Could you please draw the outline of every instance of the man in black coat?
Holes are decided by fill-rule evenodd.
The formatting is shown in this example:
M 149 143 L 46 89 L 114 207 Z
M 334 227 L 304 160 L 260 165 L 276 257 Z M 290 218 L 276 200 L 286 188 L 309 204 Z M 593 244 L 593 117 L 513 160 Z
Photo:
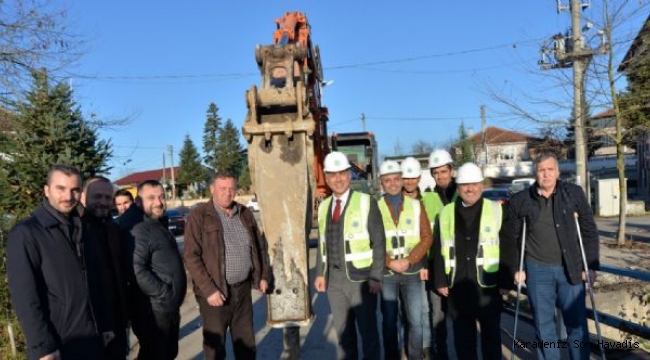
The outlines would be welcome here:
M 98 251 L 97 256 L 102 273 L 102 281 L 107 304 L 110 310 L 109 314 L 115 335 L 115 339 L 110 342 L 106 348 L 106 359 L 125 360 L 127 345 L 127 334 L 126 329 L 128 320 L 126 290 L 125 292 L 126 283 L 124 273 L 124 267 L 123 242 L 118 224 L 113 221 L 110 215 L 113 199 L 113 187 L 109 179 L 100 176 L 96 176 L 85 181 L 81 199 L 83 206 L 82 220 L 84 225 L 84 236 L 88 238 L 88 242 L 94 242 Z
M 140 292 L 143 296 L 135 295 L 132 314 L 132 322 L 133 330 L 139 341 L 140 347 L 138 360 L 156 360 L 175 359 L 178 352 L 180 317 L 180 307 L 185 297 L 187 281 L 185 271 L 175 238 L 168 229 L 167 219 L 164 214 L 166 204 L 163 186 L 158 181 L 148 180 L 138 185 L 138 194 L 145 216 L 142 222 L 135 225 L 131 231 L 134 238 L 133 261 L 134 277 Z
M 8 236 L 7 251 L 7 273 L 12 304 L 26 337 L 28 359 L 80 359 L 101 359 L 103 355 L 103 343 L 107 344 L 115 336 L 110 330 L 110 320 L 103 318 L 108 312 L 104 305 L 101 290 L 101 273 L 97 265 L 93 243 L 84 241 L 81 219 L 76 211 L 81 190 L 81 175 L 77 169 L 68 165 L 53 165 L 48 172 L 44 191 L 45 199 L 41 205 L 35 209 L 31 216 L 14 227 Z
M 571 359 L 589 359 L 589 335 L 587 326 L 585 302 L 585 271 L 577 231 L 581 232 L 587 264 L 589 268 L 590 280 L 595 280 L 596 276 L 594 270 L 599 270 L 599 238 L 592 212 L 585 195 L 579 186 L 559 181 L 560 174 L 557 158 L 551 154 L 542 154 L 535 161 L 536 183 L 528 189 L 515 194 L 509 202 L 509 217 L 512 221 L 507 238 L 513 248 L 517 246 L 520 250 L 524 220 L 526 224 L 525 267 L 520 273 L 515 258 L 511 257 L 510 269 L 516 283 L 525 282 L 532 307 L 538 340 L 545 343 L 557 344 L 558 340 L 556 332 L 555 315 L 556 306 L 562 311 Z M 560 358 L 559 347 L 538 347 L 538 358 Z M 576 226 L 576 215 L 579 222 Z

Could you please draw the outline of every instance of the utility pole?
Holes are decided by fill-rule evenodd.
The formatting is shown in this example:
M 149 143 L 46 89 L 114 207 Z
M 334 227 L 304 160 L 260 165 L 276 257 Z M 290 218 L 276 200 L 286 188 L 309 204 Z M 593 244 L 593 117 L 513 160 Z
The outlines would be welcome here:
M 482 146 L 484 153 L 484 159 L 482 171 L 483 171 L 483 175 L 486 176 L 485 172 L 487 168 L 488 164 L 488 152 L 487 145 L 486 122 L 486 118 L 485 105 L 481 105 L 480 107 L 481 117 L 481 126 L 482 142 Z
M 561 0 L 557 0 L 557 14 L 569 9 L 571 13 L 571 31 L 564 34 L 558 33 L 551 38 L 551 43 L 542 47 L 539 64 L 543 70 L 573 67 L 573 108 L 572 112 L 574 123 L 575 149 L 576 182 L 583 190 L 588 191 L 587 161 L 587 143 L 585 129 L 586 119 L 584 99 L 584 86 L 585 71 L 591 59 L 596 52 L 602 53 L 605 45 L 603 41 L 595 52 L 585 44 L 582 32 L 580 11 L 587 8 L 590 4 L 581 0 L 570 0 L 570 6 L 563 5 Z M 592 25 L 588 23 L 584 29 L 589 29 Z M 555 61 L 550 57 L 551 53 Z
M 162 159 L 163 166 L 162 171 L 162 183 L 164 188 L 168 187 L 167 186 L 166 179 L 166 164 L 165 153 L 163 150 Z
M 174 168 L 174 158 L 173 145 L 169 145 L 168 147 L 170 155 L 171 171 L 171 180 L 172 196 L 172 200 L 175 201 L 176 199 L 175 179 Z
M 366 131 L 365 120 L 365 114 L 363 113 L 361 113 L 361 119 L 362 127 L 362 131 L 364 132 Z
M 584 84 L 583 79 L 586 66 L 585 62 L 588 62 L 593 53 L 589 53 L 582 56 L 576 56 L 573 60 L 573 87 L 574 85 L 573 113 L 575 121 L 575 152 L 576 174 L 576 182 L 585 192 L 587 189 L 585 185 L 588 180 L 586 167 L 587 161 L 585 126 L 585 119 L 583 99 L 583 88 Z M 584 47 L 581 30 L 581 26 L 580 22 L 581 0 L 571 0 L 571 18 L 573 42 L 573 50 L 581 51 Z

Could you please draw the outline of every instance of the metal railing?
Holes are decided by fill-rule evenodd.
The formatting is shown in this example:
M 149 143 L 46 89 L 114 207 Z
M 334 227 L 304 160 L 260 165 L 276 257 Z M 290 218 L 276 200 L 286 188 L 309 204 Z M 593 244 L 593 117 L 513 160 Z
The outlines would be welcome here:
M 624 319 L 616 315 L 605 313 L 597 310 L 599 322 L 601 323 L 633 335 L 638 336 L 644 339 L 650 340 L 650 328 Z M 628 277 L 650 283 L 650 272 L 646 271 L 626 269 L 614 266 L 601 264 L 600 267 L 599 272 Z M 533 325 L 532 315 L 528 314 L 530 316 L 524 317 L 520 316 L 519 319 Z M 515 309 L 513 304 L 507 303 L 505 309 L 505 310 L 514 314 Z M 587 308 L 587 315 L 590 319 L 594 320 L 594 310 L 590 308 Z M 522 287 L 522 294 L 526 294 L 526 289 Z

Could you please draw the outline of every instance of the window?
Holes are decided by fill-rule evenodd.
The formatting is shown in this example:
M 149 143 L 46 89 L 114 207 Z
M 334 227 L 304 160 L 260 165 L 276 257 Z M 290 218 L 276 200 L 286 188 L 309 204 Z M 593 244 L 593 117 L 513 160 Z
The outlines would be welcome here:
M 504 161 L 511 161 L 515 160 L 515 148 L 510 146 L 508 147 L 504 147 L 500 149 L 499 154 L 499 160 Z

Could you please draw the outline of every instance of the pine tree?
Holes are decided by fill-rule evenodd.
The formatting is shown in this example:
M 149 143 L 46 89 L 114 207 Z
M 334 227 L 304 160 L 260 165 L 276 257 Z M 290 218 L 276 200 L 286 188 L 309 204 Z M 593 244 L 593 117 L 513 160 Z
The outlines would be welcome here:
M 200 156 L 196 147 L 188 134 L 185 137 L 183 146 L 179 154 L 180 161 L 178 177 L 175 179 L 178 186 L 182 189 L 186 189 L 191 184 L 203 181 L 205 177 L 205 172 L 201 162 Z
M 221 170 L 226 170 L 232 172 L 237 175 L 241 174 L 242 169 L 242 152 L 243 148 L 239 142 L 240 133 L 229 118 L 219 133 L 217 140 L 216 152 L 218 156 L 215 162 L 216 169 Z
M 627 79 L 627 87 L 626 92 L 622 93 L 619 98 L 620 109 L 624 124 L 627 130 L 624 136 L 624 142 L 629 145 L 635 144 L 636 139 L 635 135 L 641 132 L 647 132 L 650 128 L 650 99 L 650 52 L 646 51 L 636 56 L 627 66 L 625 70 L 625 74 Z M 650 42 L 650 35 L 642 35 L 642 43 L 646 44 Z
M 80 170 L 84 178 L 107 172 L 111 169 L 106 165 L 112 154 L 110 141 L 100 140 L 96 129 L 83 118 L 80 109 L 74 101 L 72 91 L 66 83 L 58 83 L 51 88 L 46 72 L 33 72 L 33 87 L 27 95 L 26 100 L 19 103 L 17 107 L 17 130 L 9 135 L 12 148 L 10 163 L 5 176 L 0 177 L 0 181 L 5 181 L 0 186 L 6 186 L 13 191 L 1 201 L 3 210 L 20 218 L 28 215 L 41 200 L 43 184 L 47 171 L 52 164 L 63 163 L 75 166 Z
M 221 128 L 221 119 L 218 114 L 219 109 L 216 104 L 210 102 L 206 116 L 206 121 L 204 125 L 203 144 L 203 150 L 204 154 L 203 161 L 205 165 L 213 171 L 217 170 L 217 161 L 218 157 L 217 144 L 218 138 Z
M 463 121 L 459 127 L 459 137 L 458 146 L 460 150 L 460 158 L 455 160 L 457 164 L 463 164 L 468 162 L 472 162 L 474 159 L 474 153 L 472 143 L 468 136 L 467 132 L 464 125 Z
M 238 188 L 246 190 L 249 191 L 252 184 L 252 181 L 249 169 L 249 167 L 247 166 L 243 168 L 242 172 L 239 176 L 238 181 Z

